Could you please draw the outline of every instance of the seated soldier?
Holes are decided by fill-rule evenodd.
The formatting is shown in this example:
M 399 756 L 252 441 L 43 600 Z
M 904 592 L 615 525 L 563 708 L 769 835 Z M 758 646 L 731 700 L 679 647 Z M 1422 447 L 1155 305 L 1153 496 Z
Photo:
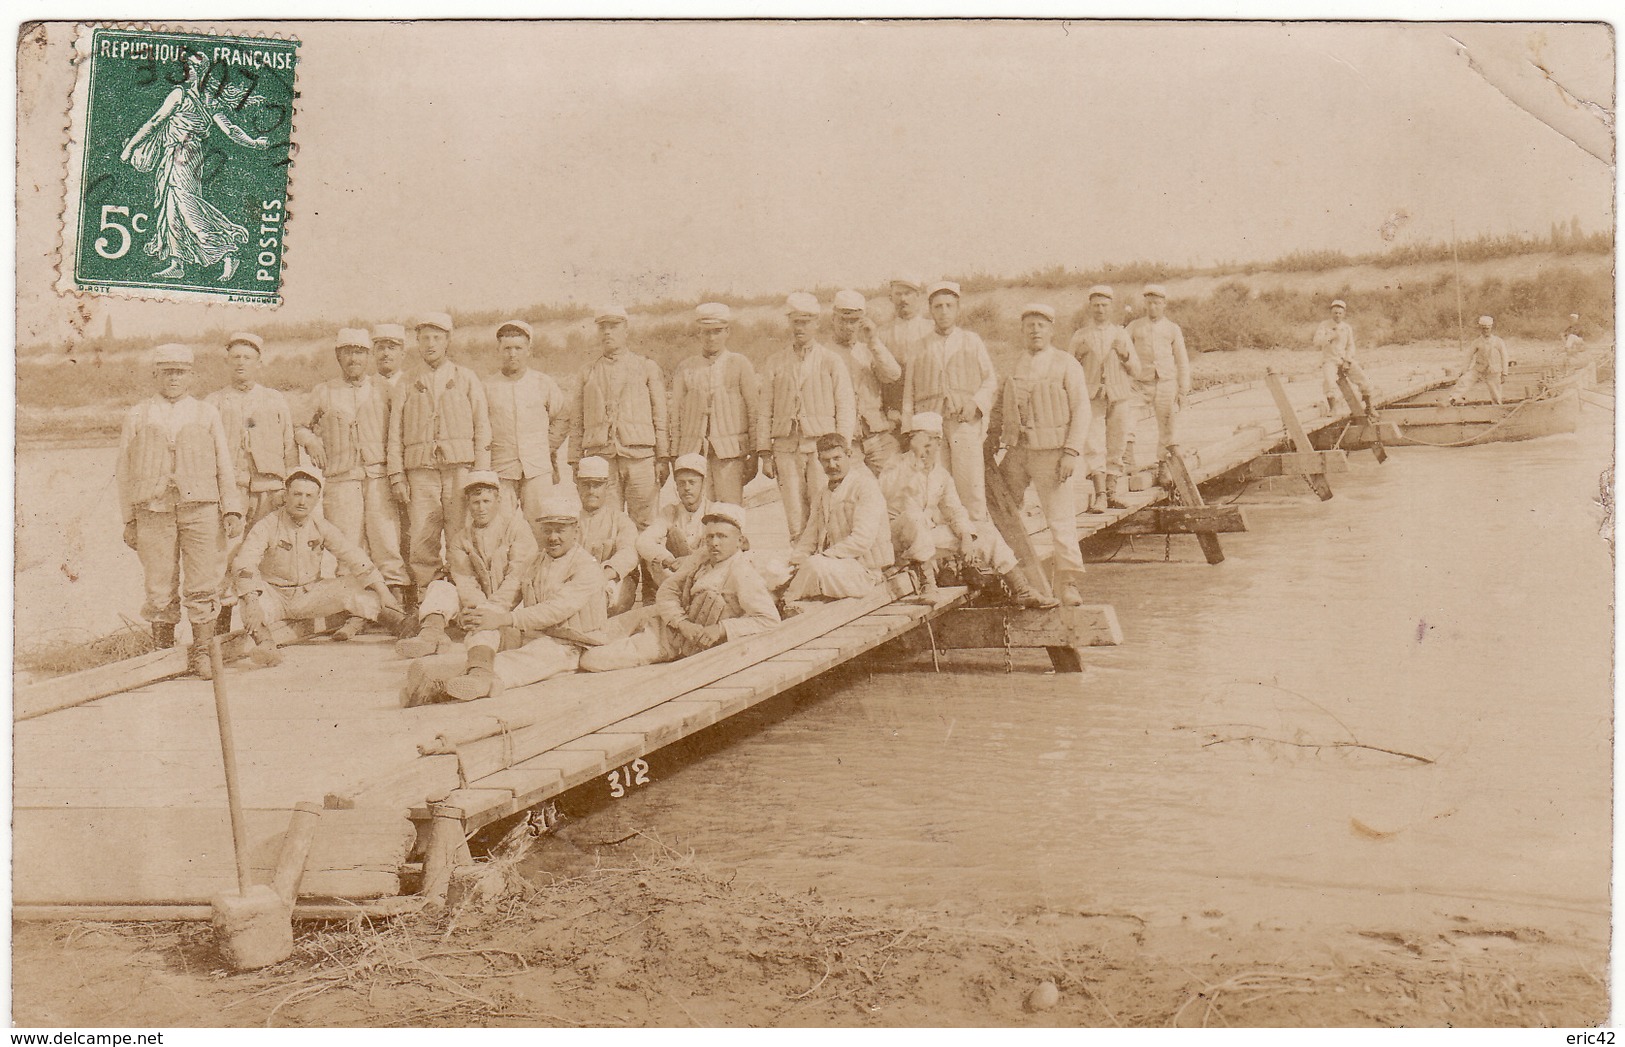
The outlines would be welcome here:
M 920 412 L 912 415 L 907 453 L 894 460 L 879 479 L 890 517 L 891 536 L 900 564 L 922 577 L 917 600 L 935 604 L 938 594 L 935 577 L 937 556 L 956 545 L 963 558 L 977 564 L 990 564 L 1004 582 L 1018 605 L 1031 608 L 1056 606 L 1033 590 L 1021 570 L 1016 556 L 991 522 L 983 522 L 979 532 L 962 503 L 950 474 L 938 463 L 943 421 L 935 412 Z
M 637 537 L 636 548 L 656 587 L 677 569 L 678 562 L 699 549 L 704 530 L 703 518 L 708 511 L 708 500 L 705 496 L 707 459 L 701 454 L 685 454 L 675 461 L 673 481 L 678 501 L 662 506 L 649 526 Z
M 404 704 L 408 707 L 441 700 L 467 701 L 500 694 L 504 689 L 538 682 L 576 671 L 583 648 L 604 643 L 606 618 L 601 565 L 579 544 L 581 504 L 568 488 L 560 486 L 543 496 L 539 509 L 540 551 L 520 573 L 519 606 L 510 610 L 486 603 L 461 612 L 471 635 L 462 674 L 445 659 L 429 657 L 415 660 L 409 670 Z
M 284 505 L 254 525 L 233 560 L 231 576 L 235 581 L 245 625 L 255 646 L 249 656 L 261 666 L 280 663 L 281 653 L 272 630 L 283 621 L 314 619 L 344 611 L 350 615 L 332 638 L 341 641 L 351 640 L 370 619 L 395 630 L 405 620 L 401 607 L 380 574 L 360 548 L 331 523 L 313 513 L 321 497 L 324 480 L 321 470 L 304 464 L 291 469 L 286 479 Z M 322 553 L 331 553 L 338 562 L 341 577 L 322 578 Z
M 729 641 L 766 630 L 780 621 L 772 595 L 747 554 L 742 551 L 744 510 L 730 503 L 712 503 L 703 515 L 704 534 L 698 551 L 684 559 L 660 587 L 653 617 L 629 637 L 584 652 L 579 662 L 582 671 L 597 672 L 677 660 Z
M 580 543 L 601 565 L 609 615 L 621 614 L 635 603 L 638 581 L 636 571 L 639 561 L 636 547 L 637 529 L 624 509 L 608 504 L 609 463 L 601 457 L 589 456 L 581 459 L 576 465 L 575 476 L 582 511 L 580 521 Z
M 401 640 L 395 648 L 402 657 L 419 658 L 445 650 L 451 645 L 446 626 L 460 619 L 459 613 L 488 605 L 510 611 L 518 602 L 521 574 L 539 550 L 534 534 L 519 508 L 508 508 L 501 493 L 501 482 L 495 471 L 470 471 L 463 485 L 465 524 L 451 541 L 447 556 L 450 581 L 438 578 L 426 587 L 418 609 L 419 629 L 416 635 Z M 496 646 L 491 636 L 472 633 L 467 640 L 469 646 Z
M 828 482 L 815 491 L 809 519 L 795 545 L 789 563 L 794 571 L 784 595 L 787 601 L 819 598 L 836 599 L 863 595 L 882 582 L 882 571 L 893 562 L 892 548 L 886 502 L 875 477 L 861 461 L 853 461 L 847 440 L 837 432 L 818 437 L 815 454 Z

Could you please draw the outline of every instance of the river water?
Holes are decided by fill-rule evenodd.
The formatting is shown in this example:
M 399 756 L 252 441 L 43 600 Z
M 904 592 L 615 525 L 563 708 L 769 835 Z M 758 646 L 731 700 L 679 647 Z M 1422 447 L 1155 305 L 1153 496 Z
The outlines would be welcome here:
M 654 761 L 654 783 L 612 803 L 588 805 L 566 835 L 581 843 L 621 836 L 629 825 L 784 890 L 960 913 L 1046 909 L 1132 913 L 1154 924 L 1196 919 L 1273 927 L 1404 925 L 1497 910 L 1537 927 L 1598 942 L 1606 939 L 1611 830 L 1611 551 L 1599 534 L 1598 478 L 1612 456 L 1611 419 L 1588 407 L 1580 434 L 1469 449 L 1398 448 L 1385 466 L 1357 453 L 1326 504 L 1293 480 L 1243 494 L 1250 531 L 1223 537 L 1227 561 L 1208 567 L 1189 538 L 1143 540 L 1089 570 L 1089 601 L 1114 605 L 1127 642 L 1090 652 L 1084 675 L 1052 675 L 1041 653 L 952 655 L 902 666 L 876 657 L 756 709 Z M 139 607 L 139 567 L 119 542 L 109 449 L 25 450 L 18 455 L 18 642 L 59 629 L 105 630 Z

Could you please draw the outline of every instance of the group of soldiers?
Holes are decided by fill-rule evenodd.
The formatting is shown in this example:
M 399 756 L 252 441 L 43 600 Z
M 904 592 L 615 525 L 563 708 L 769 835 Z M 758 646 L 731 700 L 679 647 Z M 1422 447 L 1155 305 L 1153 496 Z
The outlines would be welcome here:
M 918 599 L 935 601 L 939 562 L 956 556 L 981 576 L 998 575 L 1009 599 L 1024 607 L 1051 607 L 989 518 L 985 468 L 994 460 L 1017 501 L 1034 487 L 1060 568 L 1082 569 L 1076 526 L 1079 485 L 1085 513 L 1123 508 L 1133 429 L 1145 411 L 1155 416 L 1161 454 L 1175 446 L 1177 418 L 1192 382 L 1182 329 L 1167 317 L 1164 288 L 1144 287 L 1144 313 L 1125 327 L 1115 321 L 1112 288 L 1091 287 L 1087 315 L 1064 350 L 1054 343 L 1055 309 L 1039 302 L 1021 308 L 1018 363 L 1000 380 L 981 337 L 959 324 L 960 286 L 905 277 L 890 282 L 892 318 L 877 325 L 862 294 L 842 290 L 832 301 L 831 345 L 818 340 L 822 303 L 803 291 L 785 300 L 788 342 L 757 368 L 729 347 L 730 307 L 706 302 L 693 315 L 701 350 L 671 373 L 629 347 L 628 313 L 612 305 L 594 315 L 600 354 L 582 371 L 573 397 L 531 363 L 533 329 L 520 319 L 496 328 L 500 372 L 483 378 L 449 358 L 452 317 L 426 312 L 411 327 L 421 367 L 404 368 L 408 331 L 401 324 L 340 330 L 334 344 L 338 376 L 314 388 L 309 410 L 296 416 L 283 393 L 257 383 L 264 343 L 250 332 L 231 335 L 225 347 L 232 383 L 201 401 L 190 396 L 193 351 L 175 344 L 154 351 L 156 394 L 128 412 L 117 468 L 126 539 L 145 567 L 145 616 L 159 646 L 171 646 L 183 610 L 192 625 L 192 671 L 208 675 L 206 644 L 238 614 L 260 665 L 280 661 L 281 623 L 344 614 L 334 640 L 350 640 L 372 621 L 396 633 L 408 670 L 407 703 L 476 698 L 569 671 L 597 671 L 677 658 L 774 625 L 803 601 L 863 595 L 901 569 L 917 578 Z M 743 488 L 759 472 L 776 481 L 791 545 L 786 557 L 749 555 Z M 1339 301 L 1318 335 L 1330 371 L 1353 364 L 1353 340 Z M 630 636 L 610 621 L 635 603 L 645 582 L 655 592 L 653 614 Z M 446 672 L 459 633 L 465 656 Z M 561 483 L 560 458 L 572 467 L 572 483 Z M 337 576 L 324 577 L 324 556 L 337 563 Z M 669 477 L 676 498 L 659 504 Z

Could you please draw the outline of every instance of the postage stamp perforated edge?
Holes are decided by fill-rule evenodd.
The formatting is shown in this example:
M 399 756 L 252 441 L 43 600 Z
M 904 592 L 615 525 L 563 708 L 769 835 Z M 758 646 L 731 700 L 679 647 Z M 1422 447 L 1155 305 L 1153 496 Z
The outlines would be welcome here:
M 281 305 L 283 283 L 290 266 L 291 245 L 286 234 L 293 215 L 295 160 L 298 154 L 298 61 L 293 62 L 288 119 L 288 158 L 278 255 L 278 277 L 275 292 L 268 296 L 245 296 L 224 288 L 214 290 L 159 284 L 82 285 L 77 278 L 79 246 L 83 236 L 81 200 L 88 130 L 94 33 L 99 29 L 218 38 L 223 41 L 273 41 L 298 45 L 303 42 L 295 35 L 275 33 L 238 34 L 219 31 L 218 24 L 158 24 L 143 22 L 77 22 L 73 47 L 74 79 L 63 124 L 63 198 L 59 221 L 55 290 L 62 296 L 87 297 L 110 297 L 135 300 L 182 302 L 216 302 L 273 309 Z

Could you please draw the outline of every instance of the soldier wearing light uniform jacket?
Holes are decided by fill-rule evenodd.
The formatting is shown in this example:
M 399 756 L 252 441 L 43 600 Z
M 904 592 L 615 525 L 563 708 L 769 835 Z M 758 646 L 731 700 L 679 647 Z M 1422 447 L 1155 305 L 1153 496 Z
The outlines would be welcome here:
M 929 285 L 927 299 L 934 326 L 921 351 L 911 360 L 904 379 L 903 426 L 909 428 L 914 411 L 928 411 L 942 416 L 948 467 L 967 510 L 974 522 L 988 519 L 985 491 L 984 445 L 999 380 L 981 337 L 959 326 L 960 285 L 945 280 Z
M 542 495 L 560 480 L 554 457 L 566 435 L 565 412 L 567 402 L 563 390 L 550 375 L 530 368 L 533 334 L 531 326 L 523 320 L 507 320 L 498 327 L 496 337 L 501 371 L 484 379 L 491 426 L 491 466 L 501 480 L 504 499 L 525 518 L 535 519 Z
M 673 481 L 677 496 L 677 501 L 662 506 L 651 525 L 638 535 L 636 547 L 643 564 L 657 588 L 676 569 L 681 561 L 700 549 L 704 530 L 703 519 L 711 503 L 705 496 L 707 460 L 699 454 L 686 454 L 677 459 L 673 472 Z
M 581 507 L 578 538 L 581 545 L 601 566 L 602 587 L 605 591 L 609 615 L 620 614 L 632 606 L 637 597 L 639 556 L 636 547 L 637 529 L 627 512 L 610 501 L 611 468 L 608 462 L 594 455 L 580 460 L 576 465 L 575 474 L 578 502 Z
M 1128 326 L 1127 331 L 1140 363 L 1141 377 L 1137 384 L 1142 399 L 1152 412 L 1157 423 L 1159 458 L 1167 455 L 1177 442 L 1177 416 L 1191 390 L 1190 364 L 1181 328 L 1165 316 L 1167 292 L 1159 285 L 1146 285 L 1143 295 L 1147 315 L 1136 318 Z
M 856 422 L 855 446 L 861 450 L 866 464 L 877 475 L 898 453 L 897 422 L 886 414 L 883 399 L 884 388 L 902 379 L 902 366 L 878 335 L 875 325 L 866 315 L 867 301 L 857 291 L 841 290 L 834 298 L 834 351 L 848 367 L 854 391 Z
M 628 316 L 620 305 L 601 308 L 594 319 L 603 354 L 584 370 L 572 405 L 570 451 L 572 467 L 583 457 L 599 457 L 609 465 L 608 497 L 613 508 L 624 508 L 639 528 L 649 526 L 660 487 L 664 485 L 671 464 L 668 428 L 668 398 L 660 365 L 627 349 Z
M 1097 285 L 1089 289 L 1087 317 L 1069 342 L 1069 350 L 1083 367 L 1090 400 L 1090 428 L 1084 456 L 1093 486 L 1093 496 L 1086 512 L 1099 513 L 1111 508 L 1127 508 L 1123 489 L 1128 435 L 1141 411 L 1141 400 L 1134 383 L 1142 377 L 1141 364 L 1124 327 L 1110 320 L 1113 295 L 1111 287 Z
M 1371 403 L 1372 392 L 1370 382 L 1354 356 L 1355 340 L 1352 326 L 1345 321 L 1346 305 L 1342 300 L 1334 300 L 1330 306 L 1331 317 L 1318 323 L 1312 342 L 1322 353 L 1323 390 L 1329 411 L 1336 412 L 1340 377 L 1346 377 L 1358 391 L 1363 403 L 1349 405 L 1351 412 L 1358 412 Z
M 815 494 L 809 521 L 795 544 L 789 562 L 794 571 L 784 595 L 786 600 L 835 599 L 864 595 L 882 582 L 882 571 L 894 561 L 886 503 L 877 481 L 860 460 L 855 460 L 844 437 L 833 432 L 818 439 L 816 454 L 826 480 Z
M 397 499 L 388 479 L 387 452 L 392 400 L 401 381 L 405 344 L 405 328 L 399 324 L 379 324 L 370 331 L 374 369 L 373 383 L 379 394 L 364 401 L 357 418 L 363 472 L 363 527 L 367 552 L 390 588 L 409 610 L 415 606 L 417 595 L 406 569 L 408 523 L 406 502 Z
M 1493 333 L 1493 318 L 1485 314 L 1478 319 L 1479 334 L 1469 346 L 1467 355 L 1450 396 L 1450 403 L 1463 403 L 1478 384 L 1483 384 L 1488 391 L 1492 403 L 1502 403 L 1502 382 L 1509 366 L 1508 352 L 1505 342 Z
M 676 368 L 671 378 L 669 419 L 672 454 L 679 456 L 697 454 L 706 458 L 709 498 L 742 505 L 744 487 L 758 471 L 757 448 L 761 441 L 759 409 L 759 383 L 755 369 L 747 358 L 726 348 L 731 328 L 731 310 L 723 303 L 703 303 L 695 311 L 702 354 L 685 359 Z
M 911 274 L 892 278 L 889 285 L 889 295 L 893 308 L 893 319 L 882 328 L 883 339 L 905 373 L 910 362 L 918 355 L 933 328 L 932 320 L 924 311 L 923 298 L 926 285 L 921 277 Z M 899 379 L 882 385 L 882 400 L 888 418 L 899 425 L 898 436 L 899 452 L 906 450 L 907 434 L 901 431 L 903 391 L 903 379 Z
M 362 418 L 369 413 L 387 412 L 388 389 L 366 373 L 372 344 L 367 330 L 343 328 L 335 338 L 335 354 L 342 377 L 323 382 L 312 391 L 312 407 L 307 419 L 297 427 L 296 438 L 314 465 L 324 473 L 322 516 L 353 544 L 365 544 L 365 489 L 366 467 L 364 462 Z

